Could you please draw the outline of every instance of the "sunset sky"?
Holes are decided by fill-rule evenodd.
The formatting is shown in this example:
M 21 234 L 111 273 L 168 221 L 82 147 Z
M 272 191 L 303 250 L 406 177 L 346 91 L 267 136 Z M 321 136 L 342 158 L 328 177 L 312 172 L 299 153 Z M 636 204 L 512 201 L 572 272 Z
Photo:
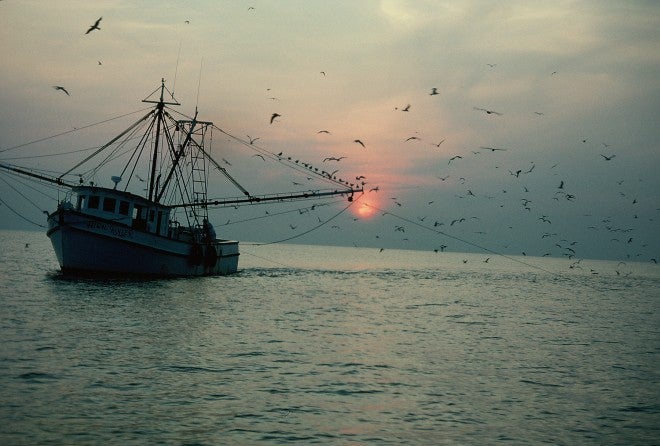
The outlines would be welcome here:
M 4 0 L 0 2 L 0 162 L 66 171 L 76 160 L 36 156 L 100 146 L 123 127 L 27 145 L 23 144 L 144 108 L 141 101 L 165 80 L 189 116 L 198 108 L 201 117 L 238 138 L 258 138 L 258 147 L 325 168 L 350 181 L 363 174 L 366 192 L 344 213 L 345 199 L 309 210 L 310 202 L 282 206 L 279 217 L 277 206 L 218 210 L 214 218 L 219 236 L 246 241 L 267 242 L 290 238 L 297 243 L 499 253 L 518 255 L 651 261 L 660 257 L 660 7 L 659 1 L 467 1 L 381 0 L 341 1 L 310 0 L 190 1 L 55 1 Z M 277 182 L 288 191 L 301 176 L 277 163 L 266 163 L 216 130 L 213 142 L 213 156 L 229 161 L 228 171 L 251 192 L 273 192 Z M 40 210 L 24 205 L 6 181 L 0 181 L 2 228 L 41 230 L 16 217 L 6 206 L 44 223 Z M 100 29 L 84 34 L 100 16 Z M 322 161 L 328 157 L 346 157 L 339 161 Z M 282 116 L 270 125 L 272 112 Z M 52 87 L 64 86 L 71 96 Z

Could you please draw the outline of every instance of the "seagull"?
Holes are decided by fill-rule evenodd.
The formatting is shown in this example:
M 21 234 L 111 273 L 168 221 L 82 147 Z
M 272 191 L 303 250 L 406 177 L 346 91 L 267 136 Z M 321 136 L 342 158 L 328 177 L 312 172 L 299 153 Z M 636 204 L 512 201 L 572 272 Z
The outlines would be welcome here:
M 490 110 L 482 108 L 474 107 L 475 110 L 483 111 L 488 114 L 492 114 L 500 116 L 503 114 L 498 112 L 497 112 L 493 110 Z
M 437 144 L 431 143 L 431 145 L 438 147 L 444 142 L 446 138 L 444 139 L 443 139 L 438 143 Z
M 102 17 L 100 17 L 93 25 L 89 27 L 85 34 L 89 34 L 91 32 L 95 30 L 100 30 L 99 24 L 102 19 Z
M 245 135 L 247 136 L 249 140 L 249 144 L 251 145 L 256 141 L 260 139 L 259 137 L 253 138 L 249 136 L 251 135 Z
M 489 63 L 485 64 L 492 68 L 493 68 L 498 64 Z
M 486 150 L 490 150 L 491 152 L 500 151 L 505 151 L 506 149 L 497 148 L 491 147 L 486 147 L 480 146 L 480 148 Z
M 437 88 L 433 87 L 431 91 L 432 92 L 428 94 L 430 95 L 437 95 L 439 94 L 437 90 Z
M 340 156 L 342 157 L 328 157 L 324 158 L 323 162 L 328 161 L 340 161 L 345 158 L 347 157 L 343 156 Z
M 254 154 L 253 157 L 259 157 L 263 160 L 265 161 L 265 157 L 264 159 L 263 155 L 259 154 Z
M 613 159 L 616 155 L 612 155 L 608 157 L 608 156 L 601 154 L 602 157 L 607 161 L 609 161 Z
M 365 145 L 361 140 L 357 139 L 356 138 L 353 142 L 360 144 L 363 147 L 365 147 Z
M 401 111 L 406 112 L 408 112 L 410 109 L 411 105 L 409 104 L 407 104 L 403 109 L 402 107 Z
M 330 134 L 330 131 L 326 130 L 321 130 L 316 133 L 318 134 L 322 133 L 329 134 Z
M 277 113 L 273 113 L 270 120 L 270 124 L 272 124 L 276 118 L 281 116 L 281 115 Z
M 408 138 L 404 141 L 406 142 L 412 140 L 417 140 L 421 139 L 415 136 L 412 136 Z
M 454 160 L 457 159 L 462 159 L 462 156 L 456 155 L 449 159 L 448 165 L 449 164 Z
M 63 87 L 61 86 L 54 86 L 52 87 L 56 90 L 60 90 L 64 92 L 67 96 L 70 96 L 69 92 Z

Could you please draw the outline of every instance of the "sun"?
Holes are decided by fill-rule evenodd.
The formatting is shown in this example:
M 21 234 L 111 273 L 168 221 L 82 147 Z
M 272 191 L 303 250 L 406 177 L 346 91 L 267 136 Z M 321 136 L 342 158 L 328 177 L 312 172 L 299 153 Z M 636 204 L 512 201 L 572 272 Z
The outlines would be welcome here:
M 366 220 L 372 218 L 376 214 L 377 210 L 374 204 L 371 204 L 367 202 L 360 202 L 353 210 L 353 214 L 360 219 Z

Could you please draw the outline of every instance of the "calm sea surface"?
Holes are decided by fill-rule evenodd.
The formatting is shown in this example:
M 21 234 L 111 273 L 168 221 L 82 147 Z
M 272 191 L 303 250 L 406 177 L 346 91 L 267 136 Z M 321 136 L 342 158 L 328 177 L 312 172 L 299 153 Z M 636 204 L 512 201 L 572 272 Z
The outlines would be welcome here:
M 586 261 L 571 269 L 568 259 L 508 258 L 483 255 L 287 245 L 243 246 L 239 274 L 227 277 L 143 281 L 70 279 L 60 277 L 49 241 L 41 232 L 0 232 L 0 444 L 115 444 L 120 445 L 315 444 L 346 445 L 483 444 L 643 445 L 660 444 L 660 265 Z

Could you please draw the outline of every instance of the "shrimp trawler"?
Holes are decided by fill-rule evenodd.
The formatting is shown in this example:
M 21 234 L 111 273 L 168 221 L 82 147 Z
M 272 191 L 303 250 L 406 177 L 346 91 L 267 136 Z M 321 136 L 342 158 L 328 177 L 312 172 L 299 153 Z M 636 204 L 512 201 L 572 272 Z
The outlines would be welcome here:
M 218 238 L 209 219 L 209 208 L 229 208 L 241 205 L 300 200 L 341 194 L 351 201 L 354 193 L 363 191 L 361 187 L 331 178 L 324 172 L 318 175 L 331 181 L 334 188 L 259 195 L 252 195 L 242 186 L 211 156 L 209 146 L 214 123 L 198 120 L 196 111 L 192 119 L 175 119 L 171 106 L 180 105 L 163 82 L 142 102 L 154 104 L 147 113 L 118 135 L 61 175 L 51 175 L 12 164 L 0 163 L 1 168 L 14 174 L 52 184 L 64 192 L 64 199 L 59 199 L 56 210 L 47 214 L 47 233 L 63 273 L 174 276 L 228 275 L 238 270 L 239 242 Z M 209 173 L 219 171 L 242 193 L 241 197 L 209 199 Z M 104 165 L 119 158 L 128 159 L 116 168 L 117 175 L 110 176 L 112 187 L 106 187 L 89 180 L 96 177 L 97 168 L 89 168 L 91 161 L 101 159 L 96 165 Z M 135 192 L 139 185 L 144 195 Z

